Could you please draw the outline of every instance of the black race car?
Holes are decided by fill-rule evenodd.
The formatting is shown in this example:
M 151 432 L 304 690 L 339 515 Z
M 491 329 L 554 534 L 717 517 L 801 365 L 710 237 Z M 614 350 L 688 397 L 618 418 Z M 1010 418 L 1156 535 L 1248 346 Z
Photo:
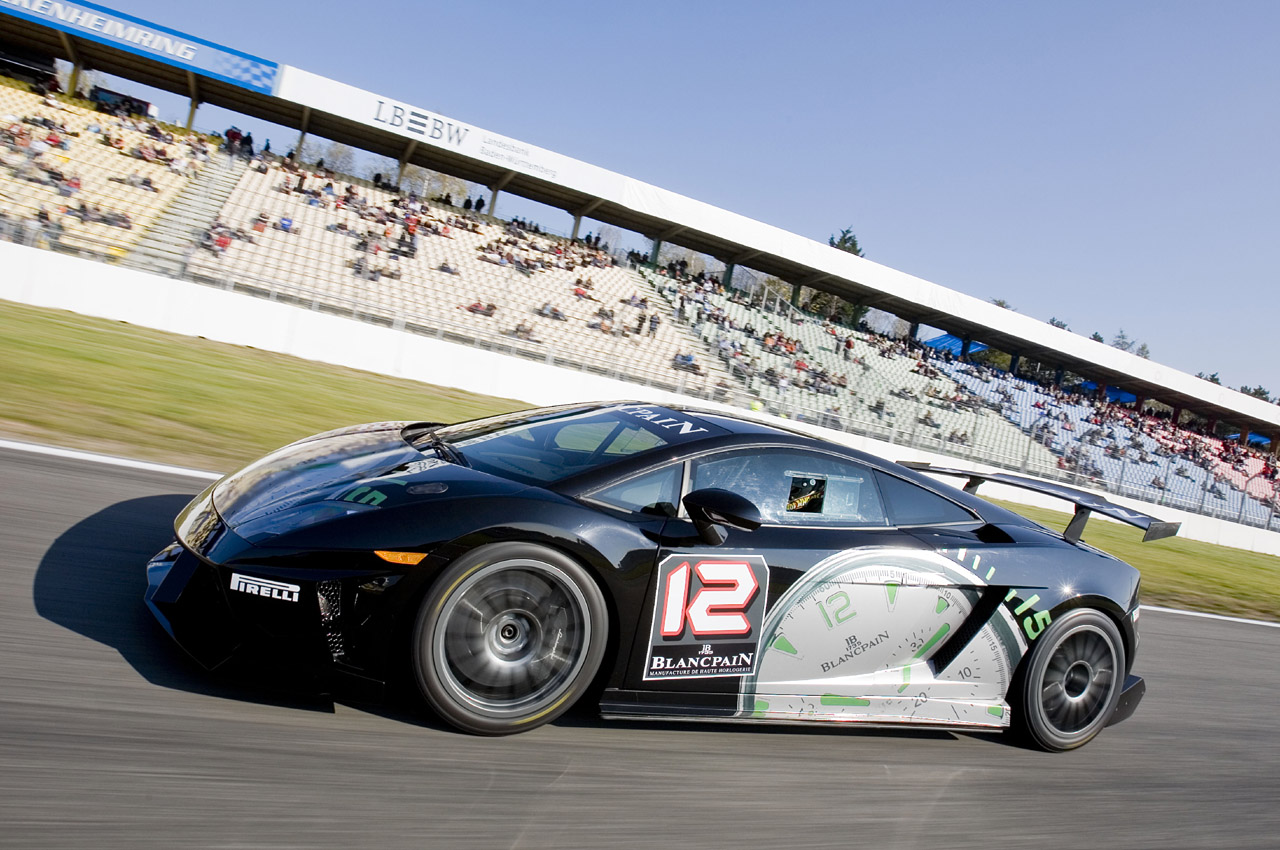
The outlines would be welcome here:
M 1178 530 L 1084 492 L 1009 475 L 929 469 L 971 477 L 963 492 L 913 469 L 786 429 L 717 413 L 633 402 L 549 407 L 456 424 L 383 422 L 321 434 L 280 449 L 209 487 L 177 517 L 175 542 L 148 563 L 146 602 L 165 629 L 201 664 L 214 669 L 238 652 L 285 648 L 336 673 L 383 682 L 408 665 L 429 705 L 454 726 L 480 734 L 509 734 L 547 723 L 590 692 L 606 716 L 747 721 L 826 721 L 974 730 L 1022 729 L 1034 744 L 1053 751 L 1078 747 L 1135 709 L 1145 687 L 1130 671 L 1138 641 L 1139 573 L 1079 540 L 1085 519 L 1094 511 L 1143 527 L 1149 540 Z M 971 495 L 984 478 L 1040 490 L 1076 502 L 1077 515 L 1065 533 L 1056 533 Z

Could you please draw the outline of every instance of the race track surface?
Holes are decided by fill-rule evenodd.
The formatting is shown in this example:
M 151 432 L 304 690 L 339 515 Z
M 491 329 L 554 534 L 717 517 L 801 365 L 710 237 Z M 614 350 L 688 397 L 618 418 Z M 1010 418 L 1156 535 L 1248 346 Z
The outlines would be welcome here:
M 172 517 L 205 481 L 0 450 L 0 848 L 364 847 L 391 848 L 851 848 L 855 847 L 1234 848 L 1280 846 L 1280 630 L 1147 611 L 1136 670 L 1147 678 L 1149 693 L 1136 715 L 1079 751 L 1056 756 L 1016 748 L 999 736 L 874 732 L 843 729 L 603 722 L 584 711 L 532 733 L 501 739 L 471 738 L 443 727 L 409 696 L 375 704 L 333 701 L 299 690 L 213 677 L 195 669 L 154 624 L 141 602 L 146 558 L 170 540 Z

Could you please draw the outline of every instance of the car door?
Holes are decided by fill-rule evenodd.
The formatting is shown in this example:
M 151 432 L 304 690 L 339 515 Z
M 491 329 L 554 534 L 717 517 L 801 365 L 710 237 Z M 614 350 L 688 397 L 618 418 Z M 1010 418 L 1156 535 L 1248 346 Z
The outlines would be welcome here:
M 872 469 L 837 454 L 787 446 L 716 451 L 689 459 L 683 466 L 683 493 L 710 488 L 728 490 L 746 498 L 760 510 L 762 524 L 752 532 L 728 527 L 724 541 L 717 546 L 702 539 L 684 510 L 665 526 L 647 598 L 648 623 L 642 611 L 627 677 L 631 688 L 677 695 L 694 706 L 725 707 L 736 713 L 742 678 L 754 674 L 767 647 L 760 645 L 765 616 L 809 570 L 841 553 L 868 549 L 925 548 L 921 542 L 888 525 Z M 850 598 L 833 587 L 828 599 L 815 600 L 835 627 L 850 618 Z
M 1025 646 L 1008 611 L 1002 605 L 1005 588 L 990 585 L 979 559 L 961 549 L 938 551 L 939 535 L 950 534 L 949 540 L 980 542 L 982 522 L 969 509 L 919 484 L 877 469 L 874 476 L 888 523 L 921 545 L 839 552 L 808 570 L 774 603 L 762 630 L 759 669 L 742 679 L 739 715 L 766 718 L 800 718 L 935 725 L 1003 726 L 1008 723 L 1007 689 Z

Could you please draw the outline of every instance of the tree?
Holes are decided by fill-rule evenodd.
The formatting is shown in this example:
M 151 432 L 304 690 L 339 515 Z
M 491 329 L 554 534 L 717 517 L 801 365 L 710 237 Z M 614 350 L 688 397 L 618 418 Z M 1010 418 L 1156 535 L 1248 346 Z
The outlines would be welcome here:
M 763 287 L 767 293 L 771 293 L 784 299 L 789 299 L 791 292 L 790 285 L 781 279 L 776 277 L 770 276 L 763 281 Z
M 323 154 L 326 170 L 343 175 L 353 175 L 356 168 L 356 153 L 349 145 L 337 142 L 330 142 Z
M 622 244 L 622 232 L 620 228 L 610 225 L 599 225 L 596 230 L 596 235 L 600 237 L 600 242 L 602 249 L 606 247 L 616 255 L 620 255 L 618 253 Z
M 1128 352 L 1132 350 L 1134 346 L 1134 341 L 1129 338 L 1123 328 L 1118 330 L 1111 343 L 1112 347 Z
M 1239 388 L 1239 391 L 1245 394 L 1268 402 L 1272 400 L 1270 392 L 1261 385 L 1255 386 L 1244 385 Z
M 1095 331 L 1095 332 L 1091 334 L 1089 338 L 1094 341 L 1101 343 L 1105 343 L 1105 338 L 1099 333 Z
M 1006 372 L 1010 371 L 1012 363 L 1012 359 L 1011 355 L 993 348 L 988 348 L 980 352 L 970 355 L 970 361 Z
M 1220 385 L 1221 383 L 1218 372 L 1215 372 L 1211 374 L 1207 374 L 1202 372 L 1197 372 L 1196 377 L 1207 381 L 1214 384 Z
M 398 160 L 385 156 L 369 154 L 362 159 L 362 167 L 358 176 L 372 182 L 375 175 L 380 175 L 383 181 L 390 181 L 398 174 L 399 166 Z
M 814 290 L 807 287 L 802 287 L 799 301 L 811 312 L 849 326 L 856 326 L 865 316 L 868 310 L 866 306 L 850 302 L 830 292 Z M 828 245 L 837 249 L 861 257 L 865 255 L 852 228 L 844 228 L 837 234 L 829 235 Z M 783 284 L 787 289 L 785 297 L 790 297 L 790 285 Z
M 998 307 L 1012 311 L 1017 311 L 1006 300 L 999 298 L 991 298 L 989 302 Z
M 1066 322 L 1053 317 L 1048 322 L 1051 326 L 1065 330 L 1070 330 Z
M 849 302 L 829 292 L 818 291 L 811 296 L 806 306 L 810 312 L 830 319 L 846 326 L 855 327 L 865 315 L 869 307 Z
M 855 255 L 861 257 L 865 256 L 858 242 L 857 236 L 853 233 L 852 228 L 845 228 L 840 231 L 839 235 L 830 235 L 828 243 L 830 246 Z
M 1148 345 L 1144 342 L 1138 345 L 1134 353 L 1139 357 L 1146 359 L 1150 359 L 1150 350 Z
M 468 182 L 459 178 L 427 169 L 417 165 L 406 165 L 402 182 L 402 188 L 429 199 L 449 194 L 456 204 L 460 205 L 469 195 L 472 188 Z M 390 179 L 394 174 L 384 175 L 384 179 Z

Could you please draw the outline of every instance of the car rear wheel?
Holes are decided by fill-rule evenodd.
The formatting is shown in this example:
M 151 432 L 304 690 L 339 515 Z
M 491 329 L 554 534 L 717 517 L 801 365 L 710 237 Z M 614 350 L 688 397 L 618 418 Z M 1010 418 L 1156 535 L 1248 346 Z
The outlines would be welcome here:
M 1028 660 L 1021 686 L 1021 727 L 1035 746 L 1050 751 L 1064 751 L 1079 747 L 1091 740 L 1108 724 L 1118 702 L 1125 673 L 1125 651 L 1119 630 L 1109 617 L 1093 609 L 1076 609 L 1052 623 L 1038 639 Z
M 482 547 L 460 558 L 443 571 L 424 600 L 414 630 L 413 659 L 417 682 L 428 703 L 446 720 L 460 729 L 483 735 L 504 735 L 535 728 L 560 716 L 587 690 L 601 662 L 607 636 L 607 611 L 601 590 L 582 567 L 562 553 L 532 544 L 502 543 Z

